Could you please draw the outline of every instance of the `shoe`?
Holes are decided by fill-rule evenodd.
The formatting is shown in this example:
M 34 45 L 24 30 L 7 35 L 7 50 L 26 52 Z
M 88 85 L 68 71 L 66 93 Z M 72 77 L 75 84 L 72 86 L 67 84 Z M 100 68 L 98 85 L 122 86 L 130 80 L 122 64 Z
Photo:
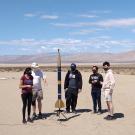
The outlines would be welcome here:
M 23 119 L 22 122 L 23 124 L 27 124 L 27 123 L 26 119 Z
M 95 110 L 91 113 L 96 114 L 98 112 Z
M 104 117 L 104 119 L 108 119 L 108 117 L 112 116 L 110 115 L 106 115 L 108 116 Z
M 72 114 L 73 113 L 77 114 L 77 111 L 76 110 L 72 110 Z
M 33 123 L 33 121 L 29 116 L 27 120 L 27 121 Z
M 114 120 L 116 118 L 114 116 L 108 115 L 109 116 L 104 119 L 108 120 Z
M 39 113 L 38 118 L 41 119 L 43 118 L 42 113 Z
M 70 113 L 70 110 L 68 109 L 66 109 L 66 113 Z
M 32 118 L 32 120 L 36 120 L 37 118 L 37 117 L 36 113 L 33 113 Z
M 102 111 L 98 111 L 97 113 L 98 115 L 102 114 Z

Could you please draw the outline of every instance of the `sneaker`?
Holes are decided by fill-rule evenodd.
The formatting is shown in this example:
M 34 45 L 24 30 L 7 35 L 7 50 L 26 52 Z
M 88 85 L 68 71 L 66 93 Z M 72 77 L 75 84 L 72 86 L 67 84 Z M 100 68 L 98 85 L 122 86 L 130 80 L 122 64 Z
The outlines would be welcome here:
M 24 124 L 28 123 L 27 122 L 26 119 L 23 119 L 22 122 Z
M 70 110 L 66 109 L 66 113 L 70 113 Z
M 75 110 L 71 110 L 73 111 L 71 112 L 76 114 L 78 112 Z
M 108 115 L 109 116 L 105 119 L 108 120 L 114 120 L 116 118 L 114 116 Z
M 33 121 L 29 116 L 27 120 L 27 121 L 32 123 Z
M 98 115 L 102 114 L 102 111 L 98 111 L 97 113 Z
M 98 111 L 94 110 L 93 109 L 92 114 L 96 114 L 97 112 Z
M 104 119 L 108 119 L 108 117 L 112 116 L 110 115 L 106 115 L 108 116 L 104 117 Z
M 36 113 L 33 113 L 32 118 L 33 120 L 37 118 L 37 117 Z
M 41 119 L 43 118 L 42 113 L 39 113 L 38 118 Z

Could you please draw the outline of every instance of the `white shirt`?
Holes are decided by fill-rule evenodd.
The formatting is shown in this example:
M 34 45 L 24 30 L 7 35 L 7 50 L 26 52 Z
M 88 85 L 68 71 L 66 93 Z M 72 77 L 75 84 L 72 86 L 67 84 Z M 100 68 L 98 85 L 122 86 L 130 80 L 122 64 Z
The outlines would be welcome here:
M 33 90 L 42 90 L 41 79 L 46 79 L 46 77 L 44 73 L 39 69 L 38 69 L 34 71 L 32 71 L 33 81 Z
M 102 88 L 104 91 L 106 89 L 113 90 L 115 85 L 115 79 L 113 73 L 111 69 L 110 69 L 106 72 L 105 76 Z

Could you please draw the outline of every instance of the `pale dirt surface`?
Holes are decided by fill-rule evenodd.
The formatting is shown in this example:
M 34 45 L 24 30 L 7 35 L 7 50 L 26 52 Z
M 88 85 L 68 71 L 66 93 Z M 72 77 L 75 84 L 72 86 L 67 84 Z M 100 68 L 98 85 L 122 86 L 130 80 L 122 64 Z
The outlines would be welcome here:
M 0 135 L 72 135 L 129 135 L 135 135 L 135 76 L 131 75 L 115 75 L 116 79 L 116 87 L 113 94 L 113 98 L 115 110 L 115 113 L 117 113 L 119 118 L 112 121 L 107 121 L 103 119 L 107 114 L 107 112 L 102 114 L 103 115 L 92 114 L 90 110 L 92 110 L 92 104 L 90 92 L 90 86 L 88 83 L 89 73 L 85 72 L 82 72 L 83 78 L 83 91 L 79 94 L 78 101 L 78 107 L 77 105 L 78 112 L 76 115 L 71 113 L 72 114 L 65 114 L 69 119 L 66 121 L 59 122 L 57 115 L 53 114 L 55 109 L 54 105 L 57 99 L 57 72 L 47 72 L 48 86 L 43 87 L 44 91 L 43 109 L 43 113 L 45 113 L 47 118 L 44 120 L 38 120 L 31 124 L 24 125 L 21 123 L 22 119 L 21 111 L 22 103 L 20 95 L 22 94 L 18 87 L 20 78 L 23 72 L 14 73 L 16 72 L 0 72 L 0 78 L 7 77 L 10 79 L 4 80 L 0 80 L 0 93 L 1 91 L 0 98 Z M 102 102 L 103 109 L 106 109 L 106 107 L 103 97 Z M 65 71 L 62 75 L 62 84 L 65 76 Z M 64 95 L 63 91 L 63 100 L 65 103 Z M 123 114 L 125 116 L 120 118 Z

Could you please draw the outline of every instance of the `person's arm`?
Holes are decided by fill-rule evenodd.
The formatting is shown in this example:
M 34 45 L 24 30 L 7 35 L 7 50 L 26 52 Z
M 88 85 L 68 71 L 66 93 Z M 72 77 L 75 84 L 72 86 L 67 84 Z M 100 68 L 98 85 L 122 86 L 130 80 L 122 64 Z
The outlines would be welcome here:
M 78 87 L 81 91 L 83 83 L 82 80 L 82 76 L 80 72 L 78 72 L 79 78 L 79 85 Z
M 46 74 L 42 71 L 41 72 L 41 77 L 45 85 L 46 83 L 47 85 L 47 78 Z
M 68 88 L 69 80 L 69 71 L 68 71 L 65 77 L 64 85 L 64 89 L 67 89 Z
M 100 80 L 99 80 L 101 85 L 103 85 L 103 77 L 104 76 L 100 75 Z
M 110 73 L 109 77 L 110 79 L 110 89 L 113 90 L 115 85 L 115 79 L 113 73 Z
M 21 89 L 24 88 L 32 88 L 32 85 L 25 85 L 23 84 L 23 80 L 20 80 L 19 88 Z
M 92 84 L 92 81 L 91 76 L 90 74 L 89 80 L 89 84 Z

